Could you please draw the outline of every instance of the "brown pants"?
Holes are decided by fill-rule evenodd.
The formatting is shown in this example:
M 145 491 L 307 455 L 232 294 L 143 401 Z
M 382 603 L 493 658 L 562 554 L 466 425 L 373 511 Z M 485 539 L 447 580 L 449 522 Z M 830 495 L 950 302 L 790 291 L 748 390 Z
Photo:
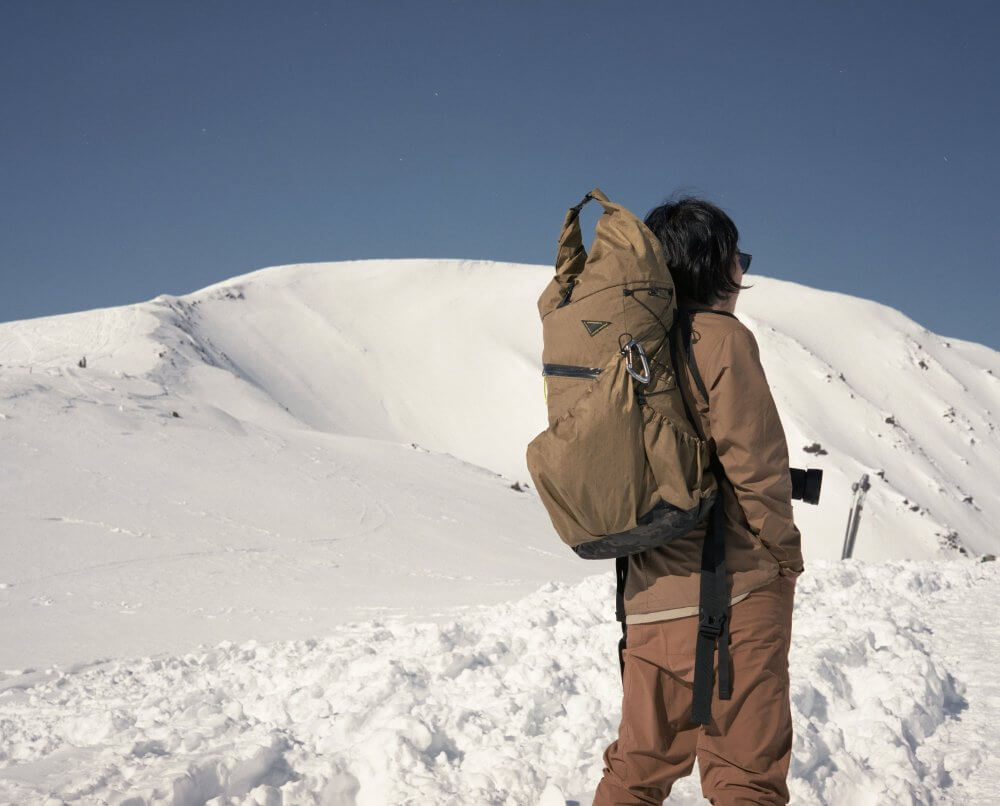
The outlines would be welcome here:
M 733 694 L 730 700 L 718 700 L 717 663 L 710 724 L 704 726 L 690 722 L 697 618 L 691 617 L 628 626 L 624 662 L 622 714 L 618 738 L 605 750 L 603 776 L 595 794 L 594 806 L 629 804 L 662 804 L 676 780 L 691 774 L 697 756 L 704 796 L 713 804 L 787 804 L 790 796 L 786 782 L 793 740 L 789 690 L 788 653 L 790 646 L 795 577 L 780 576 L 730 607 Z

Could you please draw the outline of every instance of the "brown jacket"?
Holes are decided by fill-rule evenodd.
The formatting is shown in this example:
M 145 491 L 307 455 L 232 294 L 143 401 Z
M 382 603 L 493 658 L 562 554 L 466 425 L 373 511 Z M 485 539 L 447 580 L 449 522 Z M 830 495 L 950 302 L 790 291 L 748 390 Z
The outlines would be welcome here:
M 759 348 L 751 331 L 733 315 L 690 303 L 695 312 L 692 321 L 692 351 L 710 399 L 705 401 L 686 363 L 678 353 L 677 375 L 689 402 L 695 401 L 704 433 L 726 472 L 720 491 L 725 520 L 727 584 L 733 604 L 752 591 L 767 584 L 779 575 L 796 576 L 804 570 L 799 531 L 793 521 L 788 451 L 784 431 L 759 356 Z M 638 623 L 694 615 L 698 612 L 702 547 L 708 519 L 697 530 L 665 546 L 630 555 L 624 594 L 626 623 Z

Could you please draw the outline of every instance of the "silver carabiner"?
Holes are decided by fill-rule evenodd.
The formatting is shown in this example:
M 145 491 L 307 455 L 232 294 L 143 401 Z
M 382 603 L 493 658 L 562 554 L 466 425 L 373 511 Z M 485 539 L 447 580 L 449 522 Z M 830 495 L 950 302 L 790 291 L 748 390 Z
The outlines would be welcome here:
M 626 360 L 626 367 L 629 374 L 641 383 L 648 384 L 651 378 L 651 370 L 645 353 L 641 343 L 633 337 L 620 349 Z M 638 374 L 633 368 L 632 350 L 633 348 L 637 350 L 641 360 L 643 371 L 642 375 Z

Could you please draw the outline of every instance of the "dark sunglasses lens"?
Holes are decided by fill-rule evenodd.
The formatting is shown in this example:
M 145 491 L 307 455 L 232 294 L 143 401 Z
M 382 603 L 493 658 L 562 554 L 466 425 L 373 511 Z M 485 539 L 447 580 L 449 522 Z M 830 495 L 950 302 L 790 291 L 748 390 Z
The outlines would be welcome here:
M 744 273 L 749 271 L 752 255 L 748 253 L 738 252 L 740 264 Z

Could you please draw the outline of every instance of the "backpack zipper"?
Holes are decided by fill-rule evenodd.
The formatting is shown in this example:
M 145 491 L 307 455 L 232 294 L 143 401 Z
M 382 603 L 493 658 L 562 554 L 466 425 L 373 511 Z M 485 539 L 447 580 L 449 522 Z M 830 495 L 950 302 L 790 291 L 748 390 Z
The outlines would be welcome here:
M 651 296 L 661 296 L 669 299 L 672 293 L 672 288 L 666 287 L 648 286 L 650 287 L 645 287 L 623 288 L 622 291 L 624 296 L 633 295 L 635 291 L 647 290 Z
M 578 378 L 596 378 L 602 370 L 602 368 L 597 368 L 573 365 L 550 363 L 544 363 L 542 374 L 547 375 Z

